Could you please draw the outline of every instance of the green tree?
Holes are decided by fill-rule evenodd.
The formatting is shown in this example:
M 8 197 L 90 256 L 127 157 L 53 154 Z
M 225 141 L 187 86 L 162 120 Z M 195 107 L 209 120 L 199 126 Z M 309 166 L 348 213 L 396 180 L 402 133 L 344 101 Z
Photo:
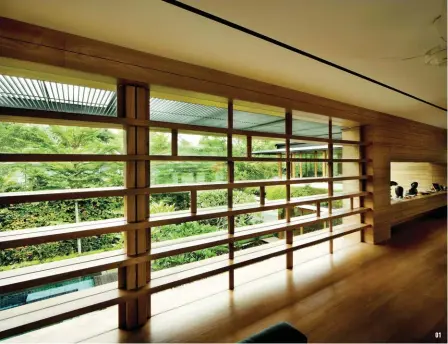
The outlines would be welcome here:
M 118 154 L 122 152 L 122 138 L 120 134 L 112 132 L 107 129 L 15 124 L 5 123 L 0 126 L 1 148 L 2 152 L 7 153 L 86 154 Z M 0 191 L 16 191 L 55 189 L 117 186 L 123 184 L 123 164 L 115 162 L 55 162 L 38 164 L 31 163 L 17 164 L 9 164 L 1 169 L 2 178 L 0 186 Z
M 1 123 L 0 128 L 0 148 L 2 152 L 10 153 L 59 154 L 117 154 L 122 152 L 122 137 L 119 132 L 104 129 Z M 76 162 L 60 162 L 56 163 L 24 163 L 0 165 L 0 192 L 99 187 L 123 185 L 123 165 L 119 163 L 93 162 L 86 163 Z M 47 202 L 5 205 L 0 205 L 0 231 L 39 227 L 75 222 L 75 201 L 55 201 Z M 76 239 L 27 247 L 18 250 L 3 250 L 0 255 L 0 265 L 2 266 L 33 261 L 44 261 L 57 257 L 73 255 L 77 252 Z M 111 197 L 109 198 L 78 200 L 80 221 L 86 221 L 114 218 L 123 216 L 123 198 Z M 81 239 L 84 251 L 106 250 L 122 246 L 121 233 L 104 235 L 99 237 Z

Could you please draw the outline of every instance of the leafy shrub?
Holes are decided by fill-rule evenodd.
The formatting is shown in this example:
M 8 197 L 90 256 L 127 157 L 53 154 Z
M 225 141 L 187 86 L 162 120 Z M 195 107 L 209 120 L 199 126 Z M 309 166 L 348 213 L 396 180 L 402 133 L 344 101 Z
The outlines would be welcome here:
M 157 202 L 151 202 L 150 205 L 150 214 L 165 213 L 172 212 L 176 210 L 175 207 L 175 205 L 167 204 L 165 202 L 161 201 Z
M 0 272 L 4 267 L 19 264 L 27 262 L 45 262 L 54 258 L 67 258 L 77 252 L 77 240 L 65 240 L 60 242 L 48 243 L 37 245 L 1 250 L 0 253 Z M 107 234 L 95 237 L 82 238 L 81 240 L 83 253 L 101 250 L 104 251 L 115 249 L 123 248 L 123 242 L 121 233 L 118 234 Z
M 175 208 L 172 210 L 184 210 L 189 209 L 190 205 L 190 193 L 186 192 L 181 192 L 177 193 L 157 194 L 151 195 L 150 204 L 159 204 L 163 203 L 166 205 Z

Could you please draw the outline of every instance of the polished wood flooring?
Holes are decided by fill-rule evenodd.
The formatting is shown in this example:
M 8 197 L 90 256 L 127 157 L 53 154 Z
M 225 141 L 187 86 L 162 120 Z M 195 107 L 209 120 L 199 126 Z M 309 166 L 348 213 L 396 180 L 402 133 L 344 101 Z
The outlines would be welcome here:
M 447 248 L 446 218 L 427 217 L 395 228 L 390 242 L 386 245 L 372 245 L 359 243 L 359 235 L 338 244 L 340 249 L 332 255 L 327 255 L 328 245 L 323 245 L 320 252 L 315 248 L 296 256 L 294 270 L 285 270 L 285 257 L 280 257 L 237 271 L 235 278 L 237 283 L 234 292 L 226 290 L 227 273 L 155 295 L 153 299 L 153 316 L 147 325 L 138 330 L 130 332 L 117 330 L 117 308 L 113 307 L 10 339 L 18 342 L 236 342 L 279 321 L 287 321 L 307 335 L 310 342 L 446 342 L 447 320 Z M 443 338 L 436 338 L 438 331 Z

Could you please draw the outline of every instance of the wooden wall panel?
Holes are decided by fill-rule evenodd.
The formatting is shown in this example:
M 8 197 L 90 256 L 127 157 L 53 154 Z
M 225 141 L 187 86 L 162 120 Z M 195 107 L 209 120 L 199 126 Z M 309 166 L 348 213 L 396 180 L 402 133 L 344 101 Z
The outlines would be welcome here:
M 447 150 L 446 145 L 446 130 L 419 125 L 414 122 L 391 125 L 385 125 L 381 122 L 363 127 L 365 138 L 370 144 L 366 147 L 367 157 L 370 161 L 367 170 L 369 177 L 367 191 L 372 192 L 372 196 L 366 199 L 366 206 L 372 208 L 373 212 L 366 215 L 367 222 L 374 226 L 366 231 L 366 242 L 379 243 L 390 238 L 390 228 L 395 223 L 396 211 L 391 205 L 390 196 L 391 162 L 419 162 L 418 169 L 415 173 L 407 171 L 404 181 L 399 181 L 406 190 L 410 188 L 410 182 L 422 179 L 422 189 L 427 187 L 431 178 L 422 178 L 422 174 L 426 171 L 432 175 L 431 166 L 435 166 L 436 176 L 441 177 L 446 171 Z M 424 212 L 434 209 L 430 204 L 427 208 L 421 207 L 416 208 Z M 421 203 L 432 203 L 433 201 L 422 199 Z M 395 174 L 392 179 L 398 179 Z
M 407 191 L 409 189 L 412 182 L 416 181 L 419 183 L 418 190 L 430 190 L 432 186 L 433 179 L 432 170 L 432 164 L 424 162 L 391 162 L 391 180 L 395 181 Z

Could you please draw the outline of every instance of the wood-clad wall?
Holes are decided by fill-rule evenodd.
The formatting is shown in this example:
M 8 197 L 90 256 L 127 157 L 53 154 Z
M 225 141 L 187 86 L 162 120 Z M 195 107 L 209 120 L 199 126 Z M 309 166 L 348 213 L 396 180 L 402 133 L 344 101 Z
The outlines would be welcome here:
M 364 204 L 374 210 L 366 216 L 366 221 L 374 225 L 372 230 L 366 232 L 365 241 L 377 243 L 386 240 L 390 237 L 391 216 L 390 211 L 390 161 L 412 161 L 438 163 L 446 168 L 446 130 L 313 95 L 206 68 L 177 61 L 41 27 L 0 17 L 0 56 L 104 75 L 113 77 L 120 80 L 130 80 L 134 83 L 153 84 L 212 94 L 232 99 L 236 99 L 331 116 L 356 121 L 363 125 L 363 140 L 370 143 L 365 149 L 365 157 L 371 159 L 367 171 L 370 177 L 366 189 L 373 193 Z
M 365 139 L 372 144 L 367 147 L 367 156 L 372 160 L 368 165 L 368 174 L 372 177 L 368 185 L 367 191 L 372 192 L 372 197 L 367 202 L 366 206 L 373 206 L 374 213 L 369 215 L 369 223 L 374 224 L 374 229 L 366 234 L 366 241 L 376 243 L 384 241 L 390 238 L 390 230 L 394 211 L 390 204 L 390 190 L 391 162 L 420 162 L 435 163 L 439 165 L 440 169 L 446 169 L 447 157 L 447 149 L 446 145 L 447 135 L 446 130 L 429 126 L 415 122 L 396 118 L 395 121 L 379 119 L 376 123 L 365 127 Z
M 446 165 L 424 162 L 391 162 L 391 180 L 395 181 L 407 191 L 410 187 L 411 183 L 415 181 L 419 183 L 418 190 L 429 190 L 432 188 L 432 184 L 435 183 L 446 185 L 447 179 L 446 172 Z

